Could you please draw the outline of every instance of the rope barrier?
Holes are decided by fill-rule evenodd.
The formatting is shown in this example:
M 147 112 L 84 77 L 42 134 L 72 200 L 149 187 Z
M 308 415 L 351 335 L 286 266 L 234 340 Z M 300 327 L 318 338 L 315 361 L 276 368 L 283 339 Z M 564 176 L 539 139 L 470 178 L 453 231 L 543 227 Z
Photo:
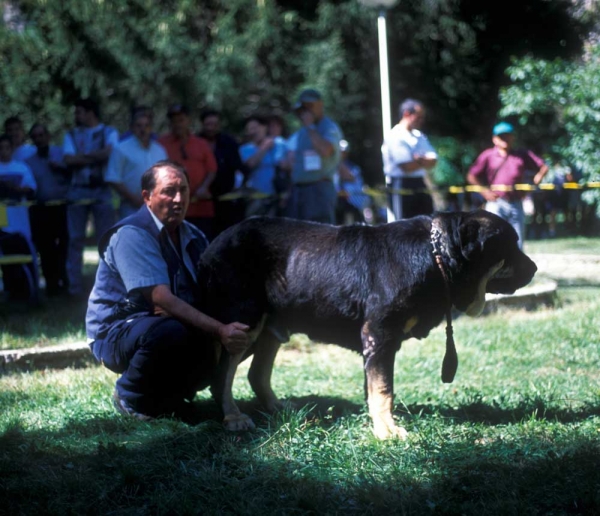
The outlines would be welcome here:
M 446 191 L 451 194 L 470 193 L 478 193 L 487 190 L 506 192 L 517 191 L 529 192 L 563 190 L 584 190 L 600 188 L 600 182 L 588 182 L 584 183 L 565 183 L 559 186 L 549 183 L 543 183 L 539 185 L 525 184 L 484 186 L 474 185 L 435 187 L 436 191 L 441 192 Z M 72 201 L 64 199 L 43 202 L 35 201 L 22 201 L 0 200 L 0 207 L 24 206 L 29 207 L 34 205 L 47 206 L 56 206 L 68 204 L 83 205 L 88 205 L 99 202 L 95 199 L 83 199 Z M 251 192 L 240 190 L 221 195 L 207 200 L 220 201 L 230 201 L 242 199 L 249 199 L 254 200 L 285 196 L 285 194 L 274 195 L 261 192 Z M 380 197 L 388 194 L 411 195 L 417 193 L 426 193 L 431 191 L 427 188 L 417 189 L 395 189 L 383 187 L 371 187 L 365 186 L 362 190 L 363 194 L 372 197 Z M 346 195 L 343 191 L 340 195 Z M 192 201 L 197 200 L 192 197 Z

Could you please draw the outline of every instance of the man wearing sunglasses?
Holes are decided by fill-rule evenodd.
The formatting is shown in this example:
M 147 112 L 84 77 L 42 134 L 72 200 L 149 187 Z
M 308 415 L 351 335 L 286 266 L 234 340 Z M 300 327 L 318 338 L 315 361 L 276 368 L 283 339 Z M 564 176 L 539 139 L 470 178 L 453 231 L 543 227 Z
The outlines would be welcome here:
M 170 107 L 167 114 L 170 124 L 171 132 L 159 138 L 159 143 L 165 148 L 168 158 L 184 167 L 189 176 L 191 199 L 187 213 L 186 220 L 198 227 L 210 241 L 214 235 L 214 224 L 215 210 L 210 191 L 210 187 L 216 177 L 217 165 L 214 155 L 206 141 L 194 135 L 191 130 L 191 121 L 189 109 L 185 105 L 177 104 Z

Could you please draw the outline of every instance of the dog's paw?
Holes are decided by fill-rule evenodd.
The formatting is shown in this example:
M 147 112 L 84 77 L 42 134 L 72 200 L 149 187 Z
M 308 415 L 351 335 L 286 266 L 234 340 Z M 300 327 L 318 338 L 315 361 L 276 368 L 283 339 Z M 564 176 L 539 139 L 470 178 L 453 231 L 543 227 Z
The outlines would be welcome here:
M 392 423 L 393 424 L 381 424 L 379 425 L 375 424 L 373 430 L 375 437 L 382 440 L 393 438 L 401 440 L 406 440 L 408 437 L 408 433 L 406 429 L 400 426 L 398 426 Z
M 231 414 L 224 417 L 223 423 L 225 427 L 228 431 L 245 431 L 250 430 L 256 428 L 252 420 L 248 415 L 241 413 L 238 414 Z

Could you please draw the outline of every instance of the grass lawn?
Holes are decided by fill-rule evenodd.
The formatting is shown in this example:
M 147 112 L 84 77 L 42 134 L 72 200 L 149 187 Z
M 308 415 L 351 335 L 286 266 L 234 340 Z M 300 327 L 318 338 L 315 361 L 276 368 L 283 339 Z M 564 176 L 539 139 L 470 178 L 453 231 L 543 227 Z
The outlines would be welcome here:
M 574 254 L 593 255 L 600 256 L 600 238 L 581 237 L 561 238 L 542 240 L 526 240 L 524 246 L 524 252 L 531 253 L 566 254 Z
M 508 311 L 474 319 L 460 317 L 454 324 L 460 363 L 454 384 L 441 384 L 440 373 L 445 341 L 443 327 L 436 328 L 426 341 L 407 341 L 398 355 L 396 366 L 396 413 L 410 433 L 408 441 L 375 441 L 363 403 L 361 360 L 357 355 L 337 347 L 311 344 L 299 336 L 279 354 L 273 380 L 275 391 L 300 407 L 271 417 L 260 413 L 245 378 L 246 364 L 241 368 L 234 388 L 243 408 L 255 418 L 257 430 L 233 435 L 222 430 L 219 411 L 204 391 L 197 400 L 207 419 L 195 427 L 172 421 L 142 423 L 117 416 L 109 402 L 116 375 L 98 366 L 58 371 L 41 371 L 0 376 L 0 514 L 262 514 L 349 514 L 353 515 L 426 514 L 502 515 L 507 514 L 600 514 L 600 333 L 600 288 L 561 289 L 559 307 L 532 312 Z

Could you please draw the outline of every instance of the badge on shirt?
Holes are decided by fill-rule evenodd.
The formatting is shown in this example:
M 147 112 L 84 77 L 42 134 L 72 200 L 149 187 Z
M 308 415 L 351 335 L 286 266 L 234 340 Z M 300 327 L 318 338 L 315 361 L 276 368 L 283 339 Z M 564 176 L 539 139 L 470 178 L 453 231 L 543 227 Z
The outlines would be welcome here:
M 304 160 L 304 171 L 313 171 L 320 170 L 322 166 L 321 158 L 318 153 L 312 150 L 307 150 L 303 152 Z

